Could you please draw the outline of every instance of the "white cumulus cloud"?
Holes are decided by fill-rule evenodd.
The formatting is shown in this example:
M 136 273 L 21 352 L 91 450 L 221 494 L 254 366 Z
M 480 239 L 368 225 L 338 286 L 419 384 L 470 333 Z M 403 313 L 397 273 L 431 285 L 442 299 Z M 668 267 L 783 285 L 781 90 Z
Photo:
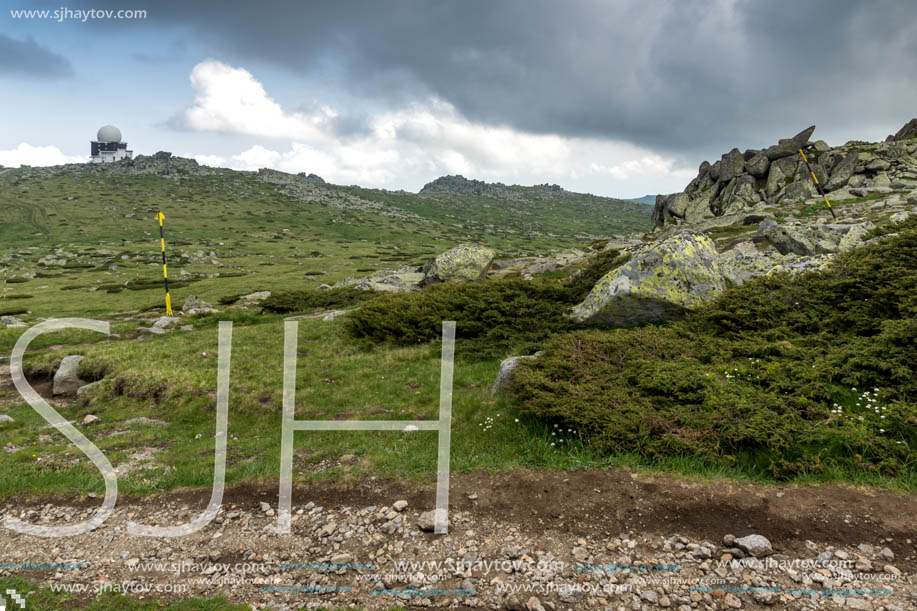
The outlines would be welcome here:
M 472 178 L 527 184 L 549 181 L 563 183 L 566 187 L 607 191 L 610 182 L 624 190 L 658 184 L 660 193 L 678 190 L 696 173 L 692 170 L 676 168 L 677 162 L 626 142 L 523 132 L 504 126 L 483 124 L 466 119 L 449 103 L 436 97 L 415 102 L 395 110 L 381 111 L 369 117 L 364 130 L 343 136 L 335 131 L 335 120 L 341 113 L 326 104 L 308 112 L 287 110 L 270 96 L 262 84 L 249 71 L 210 59 L 197 65 L 190 74 L 195 102 L 181 115 L 185 125 L 194 131 L 244 135 L 289 143 L 272 149 L 260 143 L 234 155 L 196 155 L 197 160 L 249 171 L 266 167 L 292 172 L 315 172 L 331 182 L 393 188 L 414 188 L 439 175 L 460 173 Z
M 0 165 L 7 167 L 17 167 L 21 165 L 38 166 L 48 166 L 72 163 L 84 163 L 89 161 L 88 156 L 71 156 L 64 153 L 56 146 L 33 146 L 24 142 L 13 149 L 0 150 Z

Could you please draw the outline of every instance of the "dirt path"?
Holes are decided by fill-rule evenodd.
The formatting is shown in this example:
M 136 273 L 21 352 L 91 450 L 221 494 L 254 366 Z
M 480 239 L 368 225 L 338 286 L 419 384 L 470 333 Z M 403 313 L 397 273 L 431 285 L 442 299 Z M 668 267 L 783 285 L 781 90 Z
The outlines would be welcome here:
M 470 474 L 453 476 L 449 536 L 420 532 L 417 517 L 434 506 L 434 486 L 368 479 L 354 486 L 316 484 L 294 490 L 292 535 L 276 534 L 277 485 L 241 486 L 226 490 L 220 515 L 199 533 L 172 539 L 129 538 L 124 531 L 127 518 L 150 524 L 184 523 L 204 509 L 210 490 L 179 491 L 146 499 L 119 498 L 117 513 L 96 531 L 78 537 L 43 539 L 0 530 L 0 562 L 74 562 L 87 566 L 60 570 L 0 570 L 48 584 L 123 585 L 139 597 L 166 598 L 222 594 L 258 608 L 293 609 L 355 604 L 368 609 L 387 609 L 394 605 L 505 609 L 644 609 L 811 608 L 908 609 L 917 607 L 914 540 L 917 536 L 916 495 L 837 486 L 789 487 L 691 481 L 618 471 L 565 473 L 524 471 L 498 475 Z M 98 499 L 67 500 L 37 498 L 5 503 L 1 512 L 37 523 L 56 525 L 83 520 L 102 502 Z M 763 534 L 773 548 L 769 555 L 726 539 Z M 448 563 L 439 567 L 398 567 L 404 561 Z M 730 565 L 728 561 L 742 557 L 746 566 Z M 161 591 L 139 592 L 146 587 L 159 587 Z

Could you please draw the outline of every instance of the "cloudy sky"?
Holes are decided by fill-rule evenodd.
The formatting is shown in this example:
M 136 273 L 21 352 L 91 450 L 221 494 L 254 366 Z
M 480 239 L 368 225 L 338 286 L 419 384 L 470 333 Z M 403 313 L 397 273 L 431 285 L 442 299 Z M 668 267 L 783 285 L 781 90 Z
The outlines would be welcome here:
M 734 146 L 757 149 L 816 123 L 816 137 L 839 144 L 851 139 L 880 140 L 917 115 L 917 2 L 829 0 L 458 0 L 274 1 L 104 0 L 6 1 L 0 17 L 0 165 L 45 165 L 85 160 L 98 126 L 116 124 L 137 155 L 166 150 L 210 164 L 243 169 L 273 168 L 316 173 L 333 182 L 415 191 L 438 175 L 452 174 L 516 184 L 557 183 L 569 189 L 623 197 L 682 190 L 703 159 L 713 160 Z M 141 19 L 83 18 L 75 12 L 90 9 L 147 11 Z M 17 10 L 51 10 L 50 18 L 15 16 Z

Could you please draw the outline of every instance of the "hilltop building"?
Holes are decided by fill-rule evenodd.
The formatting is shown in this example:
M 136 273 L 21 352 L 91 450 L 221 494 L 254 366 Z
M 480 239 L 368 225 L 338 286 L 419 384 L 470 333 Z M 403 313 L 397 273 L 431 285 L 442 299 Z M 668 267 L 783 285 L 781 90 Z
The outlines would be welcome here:
M 133 151 L 127 149 L 128 144 L 121 141 L 122 137 L 121 131 L 117 127 L 110 125 L 106 125 L 99 129 L 97 135 L 97 139 L 91 142 L 91 163 L 102 163 L 115 162 L 124 159 L 132 159 Z

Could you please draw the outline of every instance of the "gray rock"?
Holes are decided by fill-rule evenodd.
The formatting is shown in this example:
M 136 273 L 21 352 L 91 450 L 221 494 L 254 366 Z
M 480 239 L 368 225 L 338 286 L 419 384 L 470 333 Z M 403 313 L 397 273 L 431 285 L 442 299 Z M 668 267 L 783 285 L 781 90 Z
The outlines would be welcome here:
M 715 246 L 708 236 L 689 230 L 681 230 L 634 252 L 627 263 L 606 275 L 595 286 L 583 302 L 574 308 L 571 317 L 580 322 L 616 326 L 630 326 L 682 317 L 688 309 L 694 308 L 725 290 L 726 282 L 720 270 Z
M 512 381 L 514 372 L 521 362 L 528 361 L 536 359 L 540 352 L 534 355 L 522 356 L 515 356 L 509 357 L 501 361 L 500 368 L 496 379 L 491 388 L 491 393 L 495 394 L 505 389 Z
M 423 267 L 422 271 L 424 274 L 423 285 L 442 282 L 462 282 L 477 281 L 484 278 L 495 256 L 495 252 L 487 247 L 470 244 L 461 244 L 437 256 Z
M 815 126 L 813 125 L 799 133 L 791 139 L 780 140 L 778 144 L 767 148 L 764 153 L 770 161 L 772 161 L 797 154 L 798 149 L 802 148 L 807 145 L 809 138 L 815 130 Z
M 759 153 L 745 163 L 745 170 L 751 175 L 757 178 L 762 178 L 767 175 L 770 165 L 769 159 L 767 157 L 765 153 Z
M 166 426 L 168 423 L 164 421 L 145 417 L 139 417 L 137 418 L 130 419 L 124 422 L 124 426 L 134 426 L 138 425 L 149 426 Z
M 92 414 L 86 415 L 82 421 L 82 425 L 90 425 L 99 422 L 100 418 Z
M 740 538 L 736 539 L 735 543 L 737 547 L 749 555 L 757 558 L 764 557 L 772 554 L 773 550 L 771 544 L 768 539 L 761 535 L 753 534 Z
M 96 382 L 93 382 L 80 387 L 77 389 L 76 394 L 78 397 L 89 391 L 93 388 L 101 384 L 101 380 Z
M 859 159 L 859 153 L 856 151 L 852 151 L 847 154 L 845 158 L 836 165 L 833 169 L 830 177 L 823 188 L 829 192 L 843 187 L 847 185 L 853 175 Z
M 152 328 L 165 329 L 174 324 L 180 321 L 180 319 L 176 317 L 162 316 L 152 325 Z
M 4 414 L 0 414 L 0 423 L 11 423 L 15 422 L 13 418 L 8 415 Z
M 436 511 L 444 511 L 442 510 L 430 510 L 432 511 L 423 512 L 418 519 L 417 525 L 423 532 L 433 532 L 435 528 Z M 446 522 L 448 525 L 448 518 Z
M 895 135 L 889 135 L 886 141 L 899 141 L 917 138 L 917 117 L 908 121 Z
M 53 378 L 52 393 L 54 396 L 76 393 L 80 387 L 86 386 L 88 383 L 77 376 L 80 363 L 85 358 L 81 355 L 71 355 L 64 358 Z
M 8 328 L 23 328 L 28 326 L 25 322 L 21 321 L 13 316 L 4 315 L 6 316 L 0 316 L 0 325 L 4 325 Z
M 731 151 L 722 156 L 721 164 L 719 172 L 719 182 L 727 182 L 741 175 L 744 171 L 745 161 L 742 154 L 737 148 L 733 148 Z
M 782 254 L 812 255 L 842 252 L 859 245 L 865 235 L 872 227 L 870 223 L 847 224 L 836 223 L 819 225 L 783 225 L 769 224 L 758 229 Z
M 185 301 L 182 307 L 182 312 L 189 315 L 204 313 L 211 313 L 217 311 L 212 308 L 212 305 L 202 300 L 194 295 L 190 295 Z

